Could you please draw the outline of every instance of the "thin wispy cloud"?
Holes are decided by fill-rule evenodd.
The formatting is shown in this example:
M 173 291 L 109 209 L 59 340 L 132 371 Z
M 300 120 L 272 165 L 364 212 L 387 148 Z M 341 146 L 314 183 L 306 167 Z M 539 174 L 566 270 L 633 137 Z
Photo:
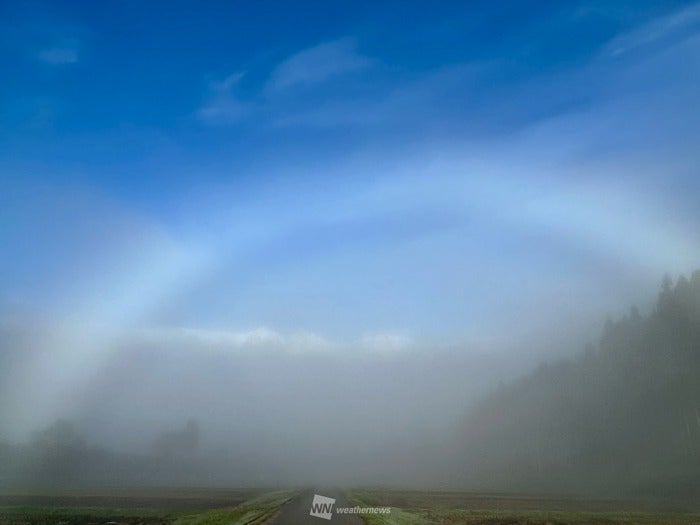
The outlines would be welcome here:
M 360 341 L 361 347 L 374 352 L 393 352 L 407 349 L 414 345 L 414 340 L 410 337 L 404 334 L 392 332 L 381 332 L 379 333 L 367 334 L 362 337 Z
M 223 79 L 218 81 L 216 80 L 210 82 L 210 88 L 213 92 L 220 93 L 230 93 L 233 88 L 243 79 L 246 73 L 242 71 L 238 72 L 234 72 Z
M 299 90 L 313 90 L 314 95 L 319 95 L 319 90 L 323 90 L 325 84 L 336 79 L 358 74 L 371 67 L 375 61 L 357 52 L 357 40 L 353 38 L 344 38 L 320 44 L 292 55 L 276 65 L 270 73 L 266 82 L 259 89 L 253 101 L 241 97 L 239 88 L 241 81 L 246 77 L 246 72 L 235 72 L 222 79 L 209 82 L 204 103 L 197 112 L 198 119 L 207 124 L 229 124 L 238 123 L 247 117 L 254 116 L 260 121 L 267 121 L 269 113 L 273 121 L 287 113 L 289 106 L 299 102 Z
M 241 101 L 237 94 L 237 87 L 239 83 L 245 76 L 245 72 L 235 72 L 220 80 L 216 80 L 210 81 L 208 85 L 204 103 L 197 112 L 197 117 L 203 122 L 209 124 L 224 124 L 238 122 L 249 114 L 254 109 L 252 103 Z
M 138 343 L 169 347 L 176 349 L 186 347 L 201 351 L 209 350 L 247 354 L 257 354 L 264 353 L 297 355 L 322 354 L 337 352 L 346 356 L 365 357 L 375 355 L 392 354 L 418 347 L 416 341 L 411 337 L 403 333 L 390 331 L 365 334 L 358 339 L 351 338 L 346 340 L 332 339 L 317 332 L 301 330 L 286 333 L 263 326 L 248 330 L 216 330 L 200 328 L 167 327 L 135 332 L 129 339 Z
M 371 59 L 357 52 L 357 41 L 353 38 L 344 38 L 337 40 L 323 43 L 302 51 L 288 58 L 278 65 L 273 71 L 267 86 L 267 92 L 272 93 L 294 87 L 302 87 L 315 85 L 340 76 L 358 72 L 370 67 L 373 63 Z
M 49 66 L 63 66 L 75 64 L 80 61 L 84 44 L 90 40 L 90 29 L 79 22 L 69 13 L 57 6 L 47 5 L 40 0 L 36 2 L 21 2 L 0 4 L 0 51 L 9 50 L 20 60 L 37 61 Z
M 175 327 L 155 329 L 137 333 L 135 339 L 154 344 L 175 347 L 188 347 L 200 350 L 211 350 L 241 353 L 250 353 L 269 352 L 285 354 L 304 354 L 323 353 L 333 350 L 338 344 L 317 333 L 306 331 L 297 331 L 289 333 L 285 333 L 263 326 L 248 330 L 216 330 L 200 328 L 185 328 Z
M 250 114 L 253 109 L 251 105 L 240 101 L 233 94 L 219 94 L 210 100 L 198 110 L 197 115 L 202 122 L 215 125 L 220 124 L 229 124 L 239 122 Z
M 325 103 L 277 113 L 271 116 L 272 125 L 280 127 L 329 128 L 371 128 L 379 126 L 399 127 L 409 129 L 420 121 L 442 113 L 449 119 L 449 115 L 454 113 L 453 106 L 468 94 L 476 98 L 475 88 L 483 79 L 487 66 L 480 64 L 463 64 L 459 63 L 427 71 L 418 77 L 400 81 L 389 82 L 382 88 L 374 89 L 368 94 L 347 96 L 342 92 L 338 92 Z
M 648 23 L 624 33 L 613 39 L 606 47 L 607 52 L 614 56 L 621 55 L 645 47 L 676 42 L 700 31 L 700 2 L 696 2 L 669 14 L 658 18 Z

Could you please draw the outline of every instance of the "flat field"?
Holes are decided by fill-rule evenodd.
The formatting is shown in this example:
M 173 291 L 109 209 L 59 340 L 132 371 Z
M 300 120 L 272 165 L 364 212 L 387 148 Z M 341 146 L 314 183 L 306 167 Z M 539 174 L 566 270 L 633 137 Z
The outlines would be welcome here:
M 700 514 L 687 505 L 664 502 L 634 501 L 607 499 L 590 499 L 561 496 L 533 496 L 513 494 L 481 494 L 464 492 L 367 490 L 355 490 L 350 493 L 351 502 L 360 506 L 392 507 L 390 515 L 369 515 L 364 518 L 367 525 L 425 525 L 429 524 L 446 525 L 466 524 L 477 525 L 678 525 L 700 524 Z
M 5 525 L 118 525 L 171 525 L 211 525 L 243 523 L 254 525 L 264 522 L 276 512 L 280 505 L 295 495 L 294 491 L 267 491 L 251 489 L 175 489 L 130 488 L 126 489 L 103 489 L 91 491 L 0 491 L 0 524 Z
M 0 491 L 0 525 L 275 525 L 276 521 L 284 522 L 285 513 L 278 513 L 283 505 L 297 500 L 307 493 L 328 494 L 328 489 L 289 490 L 217 489 L 122 488 L 75 491 Z M 690 505 L 632 500 L 590 499 L 561 496 L 533 496 L 513 494 L 482 494 L 466 492 L 379 490 L 358 489 L 341 492 L 347 504 L 365 507 L 392 507 L 389 515 L 365 515 L 361 517 L 367 525 L 612 525 L 681 525 L 700 524 L 700 513 Z M 306 501 L 301 512 L 292 516 L 294 523 L 324 523 L 306 514 Z

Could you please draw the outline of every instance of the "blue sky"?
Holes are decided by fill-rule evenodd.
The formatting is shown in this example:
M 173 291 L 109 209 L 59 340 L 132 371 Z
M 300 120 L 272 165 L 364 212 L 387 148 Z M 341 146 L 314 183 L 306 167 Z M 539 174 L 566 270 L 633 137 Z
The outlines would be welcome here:
M 664 273 L 688 272 L 700 265 L 698 190 L 700 4 L 689 2 L 256 2 L 161 2 L 14 2 L 0 7 L 0 241 L 2 245 L 0 307 L 5 317 L 42 318 L 79 332 L 96 331 L 95 346 L 134 330 L 176 330 L 234 344 L 262 340 L 278 345 L 395 348 L 413 344 L 498 344 L 503 339 L 536 338 L 554 325 L 589 332 L 609 313 L 620 314 L 633 302 L 647 302 Z

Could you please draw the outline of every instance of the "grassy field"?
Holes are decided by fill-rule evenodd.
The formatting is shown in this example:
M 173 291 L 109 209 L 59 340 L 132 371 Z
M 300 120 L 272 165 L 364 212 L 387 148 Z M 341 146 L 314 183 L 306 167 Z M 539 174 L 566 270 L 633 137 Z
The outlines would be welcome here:
M 680 525 L 700 524 L 700 514 L 661 503 L 563 497 L 539 497 L 512 495 L 479 494 L 458 492 L 428 492 L 416 491 L 356 490 L 349 494 L 352 503 L 359 506 L 392 507 L 391 515 L 369 515 L 362 517 L 368 525 L 454 525 L 458 524 L 487 525 Z
M 259 525 L 275 514 L 279 507 L 295 495 L 294 491 L 226 490 L 207 489 L 116 489 L 108 491 L 90 492 L 51 492 L 47 493 L 31 492 L 0 494 L 0 525 L 94 525 L 98 524 L 151 525 Z
M 231 490 L 217 489 L 114 489 L 107 491 L 64 491 L 0 492 L 0 525 L 137 525 L 261 525 L 269 521 L 283 504 L 295 496 L 297 491 Z M 348 493 L 351 504 L 361 506 L 392 507 L 391 515 L 369 515 L 362 517 L 368 525 L 454 525 L 458 524 L 491 525 L 677 525 L 700 524 L 700 514 L 661 503 L 563 497 L 481 494 L 457 492 L 394 491 L 382 490 L 355 490 Z

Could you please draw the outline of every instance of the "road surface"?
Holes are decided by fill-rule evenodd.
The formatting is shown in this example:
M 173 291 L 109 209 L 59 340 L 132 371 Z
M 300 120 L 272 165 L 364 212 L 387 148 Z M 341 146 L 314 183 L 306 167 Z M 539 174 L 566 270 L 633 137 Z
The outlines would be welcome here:
M 334 512 L 331 520 L 327 520 L 309 515 L 314 494 L 318 494 L 324 496 L 336 499 L 335 506 L 346 507 L 352 506 L 340 491 L 327 489 L 315 489 L 317 490 L 304 491 L 299 495 L 281 508 L 280 512 L 277 516 L 271 523 L 271 525 L 294 525 L 307 524 L 322 525 L 326 524 L 335 525 L 363 525 L 362 519 L 356 515 L 337 514 Z

